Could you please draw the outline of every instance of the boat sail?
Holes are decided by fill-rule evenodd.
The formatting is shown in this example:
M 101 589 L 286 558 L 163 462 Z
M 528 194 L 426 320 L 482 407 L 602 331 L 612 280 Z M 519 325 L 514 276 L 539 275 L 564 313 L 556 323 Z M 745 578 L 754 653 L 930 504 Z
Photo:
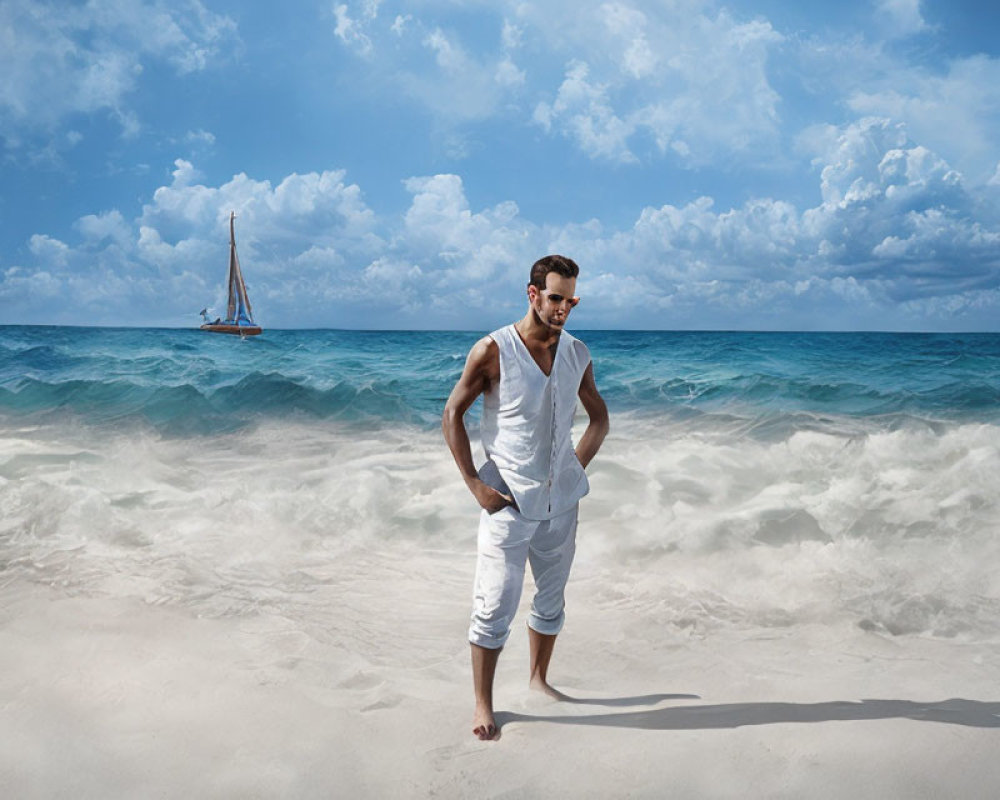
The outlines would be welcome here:
M 227 315 L 225 319 L 218 318 L 212 323 L 207 322 L 200 326 L 201 330 L 220 333 L 237 334 L 243 336 L 256 335 L 262 333 L 262 328 L 255 323 L 251 306 L 242 274 L 236 249 L 234 229 L 235 211 L 230 215 L 230 253 L 228 277 L 228 296 Z M 203 310 L 203 316 L 207 313 Z

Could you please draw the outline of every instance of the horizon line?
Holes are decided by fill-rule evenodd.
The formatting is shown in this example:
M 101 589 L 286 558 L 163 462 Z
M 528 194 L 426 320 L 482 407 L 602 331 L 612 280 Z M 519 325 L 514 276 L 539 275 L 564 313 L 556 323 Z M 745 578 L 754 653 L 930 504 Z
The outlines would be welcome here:
M 948 335 L 999 334 L 1000 330 L 923 330 L 901 329 L 789 329 L 755 328 L 628 328 L 583 327 L 571 329 L 580 332 L 653 333 L 737 333 L 760 334 L 882 334 Z M 379 328 L 311 327 L 275 327 L 263 328 L 262 336 L 268 332 L 321 332 L 397 333 L 477 333 L 485 329 L 447 328 Z M 71 328 L 89 330 L 151 330 L 204 332 L 198 327 L 155 325 L 87 325 L 75 323 L 0 323 L 0 328 Z

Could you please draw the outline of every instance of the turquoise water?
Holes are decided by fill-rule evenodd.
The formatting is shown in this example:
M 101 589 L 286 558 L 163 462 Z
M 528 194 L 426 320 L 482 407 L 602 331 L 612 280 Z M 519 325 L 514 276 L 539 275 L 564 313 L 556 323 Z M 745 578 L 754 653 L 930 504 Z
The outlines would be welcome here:
M 244 340 L 192 330 L 0 327 L 0 415 L 40 417 L 72 415 L 91 423 L 134 421 L 149 424 L 168 435 L 199 435 L 233 430 L 266 419 L 298 418 L 337 419 L 361 425 L 404 424 L 426 427 L 436 426 L 444 402 L 479 332 L 267 331 L 263 336 Z M 675 420 L 724 415 L 789 430 L 823 424 L 823 417 L 891 421 L 906 417 L 951 421 L 1000 422 L 1000 334 L 649 332 L 577 331 L 591 348 L 599 387 L 613 412 L 629 412 Z

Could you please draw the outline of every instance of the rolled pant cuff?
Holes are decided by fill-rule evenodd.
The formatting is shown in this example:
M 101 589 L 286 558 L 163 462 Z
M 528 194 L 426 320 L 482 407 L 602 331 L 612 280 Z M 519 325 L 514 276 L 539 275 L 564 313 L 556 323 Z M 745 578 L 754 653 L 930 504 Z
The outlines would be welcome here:
M 532 630 L 544 635 L 556 635 L 561 632 L 565 619 L 564 614 L 553 620 L 549 620 L 543 619 L 534 615 L 529 615 L 527 623 Z
M 501 636 L 496 636 L 474 631 L 470 629 L 468 637 L 470 643 L 486 649 L 501 649 L 505 644 L 510 632 L 509 630 Z

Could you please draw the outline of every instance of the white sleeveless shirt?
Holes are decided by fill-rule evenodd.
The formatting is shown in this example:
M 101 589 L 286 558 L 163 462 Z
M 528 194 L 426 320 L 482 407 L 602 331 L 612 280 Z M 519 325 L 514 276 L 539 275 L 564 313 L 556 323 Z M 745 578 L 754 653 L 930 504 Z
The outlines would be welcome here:
M 539 520 L 549 519 L 572 508 L 590 490 L 587 477 L 575 453 L 571 432 L 580 383 L 591 360 L 587 346 L 566 332 L 561 334 L 550 375 L 545 376 L 512 324 L 489 334 L 499 347 L 500 381 L 484 395 L 481 427 L 482 441 L 487 457 L 495 463 L 508 486 L 520 512 L 526 519 Z

